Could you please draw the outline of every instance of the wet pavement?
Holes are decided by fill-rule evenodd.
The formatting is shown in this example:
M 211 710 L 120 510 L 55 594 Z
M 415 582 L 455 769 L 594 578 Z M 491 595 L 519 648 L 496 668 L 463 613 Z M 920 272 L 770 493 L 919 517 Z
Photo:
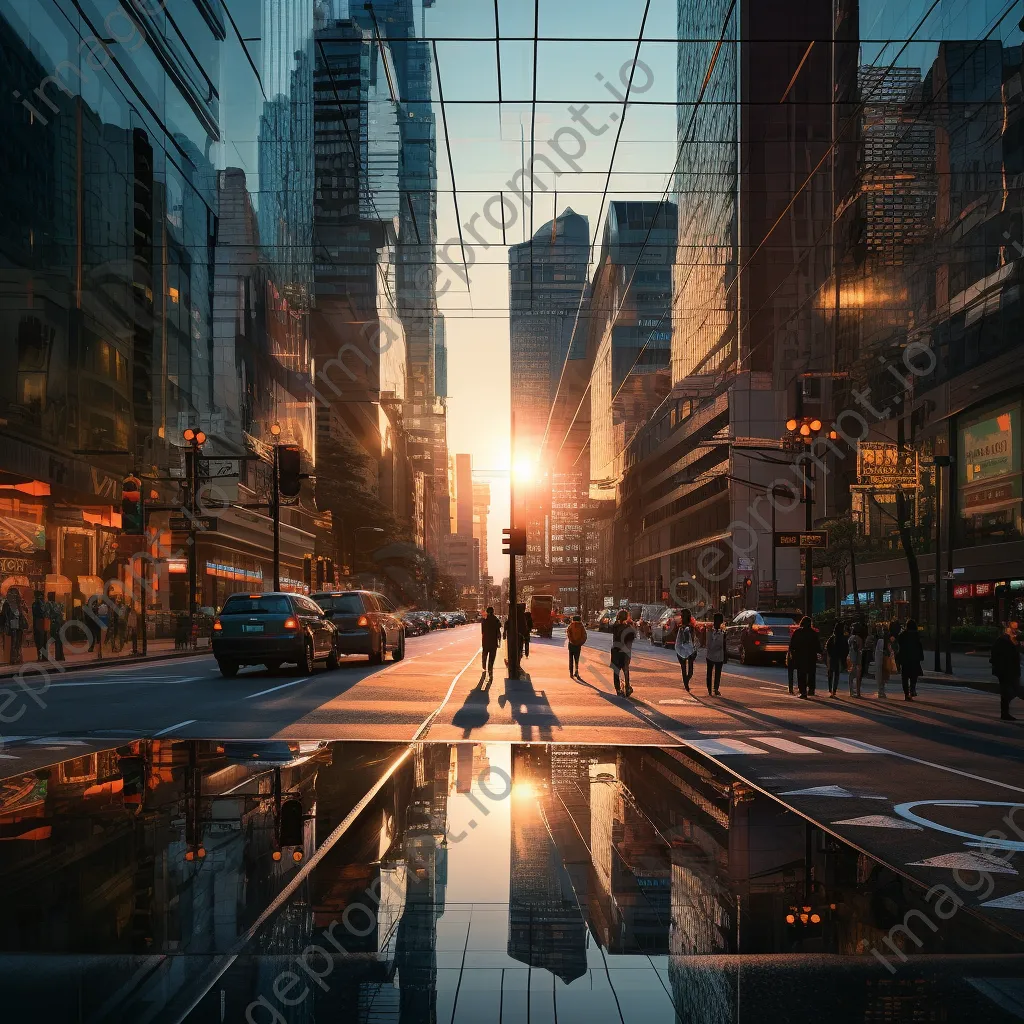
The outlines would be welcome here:
M 840 1021 L 1020 1020 L 1024 1013 L 1024 938 L 1001 922 L 981 919 L 970 903 L 988 871 L 946 870 L 929 889 L 812 824 L 691 749 L 523 744 L 148 740 L 123 743 L 8 778 L 0 784 L 0 980 L 11 1019 L 150 1022 L 478 1021 L 805 1021 L 826 1015 Z M 985 822 L 978 807 L 922 808 L 946 826 L 974 832 Z

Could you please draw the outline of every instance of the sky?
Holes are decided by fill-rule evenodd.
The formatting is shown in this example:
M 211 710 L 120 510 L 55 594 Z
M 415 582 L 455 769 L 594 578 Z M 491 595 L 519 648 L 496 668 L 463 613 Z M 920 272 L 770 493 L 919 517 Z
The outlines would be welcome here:
M 460 38 L 494 35 L 494 6 L 474 0 L 439 0 L 426 14 L 427 37 L 454 37 L 437 42 L 437 69 L 444 95 L 456 188 L 454 195 L 443 126 L 438 105 L 438 237 L 441 248 L 441 265 L 439 306 L 445 315 L 448 350 L 448 440 L 451 453 L 471 453 L 474 466 L 491 483 L 492 499 L 488 538 L 489 563 L 496 580 L 502 579 L 501 529 L 508 524 L 508 486 L 510 398 L 507 243 L 520 242 L 566 206 L 589 218 L 592 245 L 607 208 L 603 197 L 623 106 L 608 90 L 609 85 L 623 95 L 619 71 L 634 58 L 645 0 L 540 0 L 539 36 L 569 40 L 539 44 L 537 56 L 537 107 L 533 109 L 533 42 L 505 37 L 534 35 L 534 8 L 525 0 L 500 0 L 502 103 L 498 102 L 495 43 Z M 675 156 L 675 43 L 651 41 L 642 45 L 639 59 L 650 68 L 650 77 L 635 72 L 634 85 L 644 87 L 643 100 L 659 100 L 664 106 L 630 106 L 622 123 L 608 193 L 616 198 L 661 199 Z M 550 155 L 559 175 L 538 160 L 538 179 L 547 190 L 535 192 L 532 216 L 528 201 L 506 206 L 506 237 L 481 216 L 489 197 L 510 192 L 508 183 L 530 152 L 531 121 L 536 124 L 534 153 Z M 644 40 L 670 40 L 675 36 L 676 0 L 652 0 L 644 31 Z M 585 115 L 597 134 L 584 132 L 567 108 L 590 103 Z M 555 137 L 580 173 L 552 152 L 547 142 Z M 467 289 L 457 224 L 462 225 L 469 272 Z M 587 42 L 579 36 L 621 37 L 621 42 Z M 575 131 L 584 139 L 583 151 L 567 129 Z M 468 223 L 483 241 L 474 243 Z M 499 220 L 497 200 L 489 208 Z

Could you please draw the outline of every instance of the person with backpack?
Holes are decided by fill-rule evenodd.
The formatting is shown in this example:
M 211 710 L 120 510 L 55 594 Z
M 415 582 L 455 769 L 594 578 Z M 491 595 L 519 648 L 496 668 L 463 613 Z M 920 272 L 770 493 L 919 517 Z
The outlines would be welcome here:
M 844 625 L 841 621 L 837 621 L 831 634 L 825 644 L 825 649 L 827 660 L 829 694 L 833 698 L 837 698 L 840 679 L 845 668 L 846 660 L 850 650 L 850 644 L 846 636 Z
M 861 697 L 861 683 L 868 659 L 868 652 L 864 626 L 858 622 L 853 625 L 849 641 L 848 659 L 849 669 L 849 690 L 852 697 Z
M 923 647 L 915 620 L 911 619 L 907 621 L 896 640 L 896 651 L 905 698 L 908 702 L 917 696 L 916 689 L 918 680 L 922 673 L 922 665 L 924 658 Z
M 629 670 L 632 646 L 636 636 L 636 631 L 630 620 L 629 611 L 624 608 L 619 611 L 612 629 L 611 664 L 613 668 L 614 683 L 616 694 L 628 697 L 632 695 L 633 689 L 630 684 Z M 620 682 L 620 672 L 624 680 L 624 689 Z
M 681 613 L 681 621 L 676 634 L 674 649 L 681 668 L 683 685 L 686 691 L 690 692 L 690 680 L 692 679 L 697 647 L 695 630 L 693 626 L 691 612 L 685 608 Z
M 705 643 L 707 671 L 706 681 L 709 696 L 719 696 L 722 671 L 723 666 L 727 660 L 727 653 L 725 641 L 725 631 L 722 626 L 725 617 L 720 613 L 715 613 L 713 620 L 712 628 L 708 631 Z
M 569 656 L 569 672 L 570 678 L 579 678 L 579 662 L 582 646 L 586 643 L 588 636 L 586 629 L 583 624 L 580 615 L 573 615 L 572 619 L 567 628 L 566 633 Z

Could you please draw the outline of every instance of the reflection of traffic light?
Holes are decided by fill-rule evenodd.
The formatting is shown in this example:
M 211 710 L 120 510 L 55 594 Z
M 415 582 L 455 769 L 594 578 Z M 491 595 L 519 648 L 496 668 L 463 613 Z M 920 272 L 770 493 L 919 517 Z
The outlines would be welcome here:
M 144 522 L 141 481 L 130 473 L 122 482 L 122 497 L 121 508 L 123 532 L 127 534 L 140 535 L 144 533 Z
M 279 826 L 279 844 L 280 848 L 291 847 L 296 847 L 292 854 L 293 859 L 297 862 L 301 860 L 303 855 L 302 850 L 304 843 L 304 819 L 302 803 L 297 799 L 290 799 L 283 802 L 280 809 Z
M 285 497 L 295 497 L 300 493 L 301 485 L 301 448 L 297 445 L 278 445 L 277 449 L 278 465 L 278 482 L 280 494 Z

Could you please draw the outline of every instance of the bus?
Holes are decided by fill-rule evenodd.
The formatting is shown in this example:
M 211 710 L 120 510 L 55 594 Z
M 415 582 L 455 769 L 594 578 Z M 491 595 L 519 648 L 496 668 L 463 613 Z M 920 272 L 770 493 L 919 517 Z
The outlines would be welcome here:
M 538 594 L 532 596 L 530 603 L 530 613 L 532 617 L 534 629 L 539 636 L 551 637 L 553 626 L 553 608 L 554 600 L 551 595 Z

